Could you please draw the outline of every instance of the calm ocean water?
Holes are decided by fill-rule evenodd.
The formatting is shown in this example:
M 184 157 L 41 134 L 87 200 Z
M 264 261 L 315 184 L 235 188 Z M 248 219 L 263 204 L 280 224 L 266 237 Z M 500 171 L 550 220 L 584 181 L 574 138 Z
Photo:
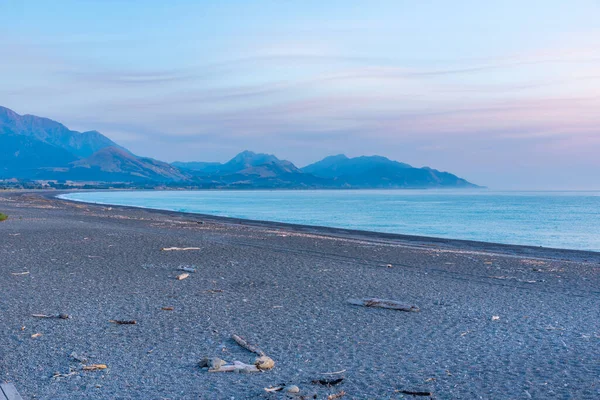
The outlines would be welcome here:
M 74 193 L 63 196 L 68 199 L 106 204 L 133 206 L 249 219 L 346 228 L 393 233 L 473 240 L 490 242 L 600 251 L 600 192 L 521 192 L 402 190 L 327 191 L 227 191 L 123 191 Z

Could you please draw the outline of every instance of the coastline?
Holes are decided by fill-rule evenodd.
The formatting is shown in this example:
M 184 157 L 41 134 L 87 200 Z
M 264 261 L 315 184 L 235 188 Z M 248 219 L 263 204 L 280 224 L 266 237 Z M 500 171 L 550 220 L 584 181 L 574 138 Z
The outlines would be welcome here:
M 559 258 L 576 261 L 595 260 L 600 261 L 600 252 L 586 250 L 568 249 L 549 247 L 488 242 L 462 239 L 447 238 L 360 230 L 314 225 L 310 225 L 220 216 L 208 214 L 177 211 L 138 206 L 117 205 L 106 203 L 87 202 L 82 200 L 75 200 L 58 197 L 64 194 L 75 193 L 71 191 L 59 191 L 51 193 L 42 193 L 45 198 L 75 203 L 109 207 L 126 210 L 144 210 L 170 216 L 184 216 L 188 218 L 196 218 L 224 224 L 240 225 L 261 228 L 283 229 L 301 233 L 315 234 L 327 236 L 338 236 L 378 242 L 399 241 L 407 244 L 443 246 L 447 248 L 477 250 L 522 256 Z
M 174 399 L 284 399 L 281 393 L 268 394 L 263 388 L 286 383 L 300 386 L 301 395 L 323 398 L 343 390 L 348 399 L 390 399 L 413 398 L 401 391 L 428 391 L 435 399 L 508 398 L 592 398 L 600 396 L 600 334 L 598 330 L 600 290 L 600 253 L 493 244 L 244 220 L 121 206 L 107 206 L 56 199 L 57 192 L 0 192 L 0 211 L 10 215 L 1 225 L 0 272 L 0 381 L 13 381 L 24 398 L 55 399 L 169 398 Z M 259 345 L 277 362 L 273 370 L 258 374 L 210 374 L 196 365 L 205 356 L 248 362 L 254 357 L 230 339 L 234 332 Z M 419 306 L 418 314 L 348 305 L 348 298 L 385 297 Z M 103 371 L 81 371 L 81 364 L 70 357 L 72 351 L 109 367 Z M 345 380 L 334 388 L 312 383 L 324 373 L 341 371 Z M 197 270 L 184 280 L 175 280 L 179 266 L 194 266 Z M 33 318 L 35 314 L 70 314 L 70 320 Z M 121 326 L 108 322 L 112 319 L 137 320 L 137 325 Z M 197 248 L 189 251 L 160 251 L 168 247 Z

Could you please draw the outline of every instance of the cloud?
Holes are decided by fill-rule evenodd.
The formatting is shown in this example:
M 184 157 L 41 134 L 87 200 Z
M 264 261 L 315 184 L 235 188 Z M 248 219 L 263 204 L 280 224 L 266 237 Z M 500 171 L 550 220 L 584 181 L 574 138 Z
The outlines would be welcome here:
M 600 166 L 589 154 L 600 151 L 600 143 L 594 138 L 600 128 L 600 77 L 597 73 L 600 55 L 596 49 L 543 51 L 492 58 L 443 60 L 417 62 L 385 57 L 363 57 L 332 50 L 311 52 L 306 48 L 266 50 L 253 57 L 242 57 L 196 65 L 182 63 L 172 68 L 125 68 L 114 65 L 103 65 L 71 55 L 50 54 L 37 46 L 0 39 L 0 53 L 11 54 L 10 61 L 1 64 L 3 90 L 0 94 L 0 104 L 28 113 L 51 117 L 79 130 L 97 129 L 132 148 L 135 153 L 166 159 L 201 159 L 222 160 L 245 147 L 277 153 L 301 163 L 311 161 L 329 152 L 380 153 L 418 165 L 425 162 L 436 167 L 465 172 L 462 155 L 474 165 L 485 164 L 490 160 L 505 163 L 528 156 L 539 165 L 549 161 L 562 148 L 573 157 L 579 152 L 585 155 L 588 164 Z M 428 152 L 435 153 L 437 164 Z

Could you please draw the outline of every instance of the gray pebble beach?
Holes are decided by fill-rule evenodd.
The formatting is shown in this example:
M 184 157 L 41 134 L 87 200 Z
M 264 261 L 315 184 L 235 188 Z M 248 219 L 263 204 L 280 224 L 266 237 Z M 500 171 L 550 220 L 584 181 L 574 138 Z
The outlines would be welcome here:
M 10 217 L 0 225 L 0 382 L 12 382 L 25 399 L 324 399 L 344 391 L 343 399 L 600 399 L 600 253 L 489 244 L 237 220 L 190 214 L 84 204 L 55 199 L 54 193 L 0 192 L 0 211 Z M 211 373 L 197 365 L 204 356 L 253 364 L 256 356 L 230 339 L 236 333 L 264 350 L 275 362 L 274 369 L 257 373 Z M 396 300 L 419 307 L 418 313 L 351 305 L 347 300 L 370 297 Z M 265 388 L 298 386 L 298 393 L 266 392 Z M 182 268 L 195 269 L 186 279 L 178 280 Z M 319 380 L 344 378 L 333 386 L 322 385 Z M 71 318 L 40 318 L 32 314 L 54 315 L 67 314 Z M 107 369 L 83 370 L 92 364 L 105 364 Z M 136 321 L 132 324 L 117 324 L 110 321 Z

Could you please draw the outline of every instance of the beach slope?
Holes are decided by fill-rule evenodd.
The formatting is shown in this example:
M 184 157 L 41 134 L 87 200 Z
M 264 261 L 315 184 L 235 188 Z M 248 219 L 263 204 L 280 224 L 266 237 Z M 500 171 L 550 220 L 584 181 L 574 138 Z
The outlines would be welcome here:
M 0 381 L 13 382 L 25 399 L 284 399 L 283 392 L 267 393 L 264 388 L 292 384 L 301 388 L 297 398 L 320 398 L 345 391 L 345 399 L 410 399 L 415 392 L 438 399 L 600 398 L 600 254 L 443 240 L 233 220 L 205 216 L 75 203 L 52 198 L 44 193 L 13 192 L 0 194 L 0 211 L 9 217 L 0 227 Z M 230 338 L 239 334 L 265 351 L 276 362 L 273 370 L 257 373 L 210 373 L 197 366 L 203 356 L 252 363 L 256 357 Z M 396 300 L 420 308 L 417 313 L 352 305 L 349 300 L 373 297 Z M 178 280 L 182 267 L 195 270 L 186 279 Z M 106 365 L 106 369 L 84 370 L 94 364 Z M 318 383 L 341 379 L 333 387 Z M 136 321 L 133 325 L 113 321 Z

